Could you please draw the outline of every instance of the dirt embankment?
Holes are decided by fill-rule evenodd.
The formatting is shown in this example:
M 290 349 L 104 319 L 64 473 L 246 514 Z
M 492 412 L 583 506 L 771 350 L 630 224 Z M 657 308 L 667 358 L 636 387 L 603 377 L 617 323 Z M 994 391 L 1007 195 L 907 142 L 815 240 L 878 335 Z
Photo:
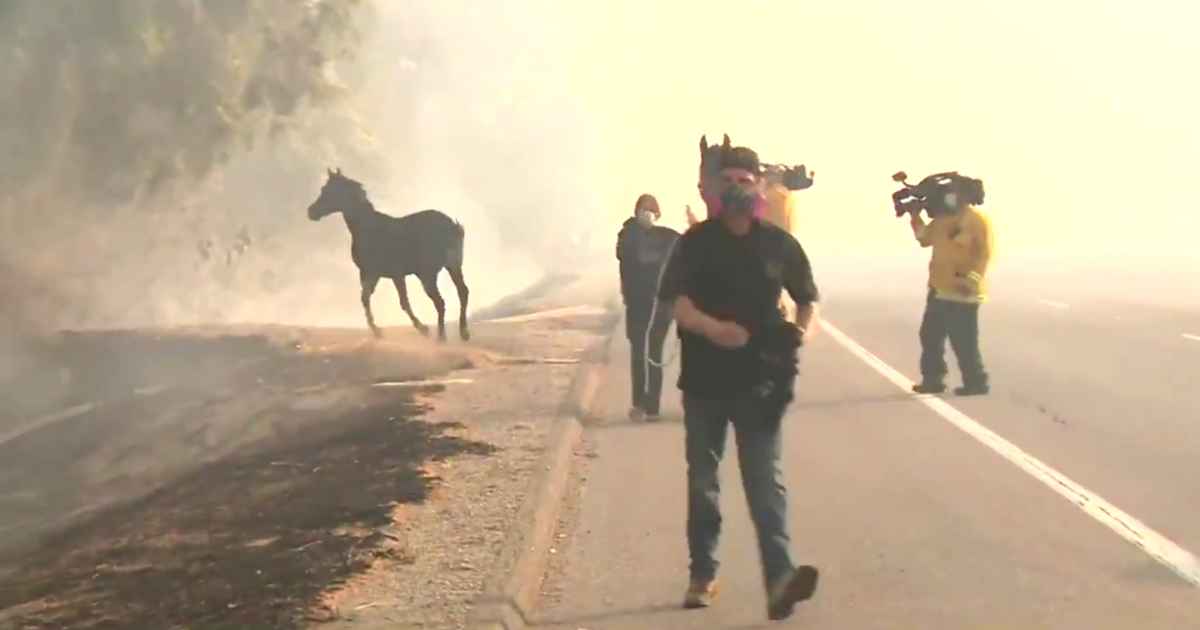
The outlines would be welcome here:
M 502 541 L 575 365 L 570 364 L 611 322 L 603 316 L 477 325 L 472 344 L 437 344 L 406 329 L 389 330 L 383 342 L 370 341 L 361 330 L 311 330 L 271 327 L 68 334 L 38 340 L 22 370 L 0 383 L 7 404 L 0 426 L 0 628 L 297 628 L 319 622 L 395 623 L 416 619 L 455 628 L 487 573 L 489 551 Z M 528 357 L 550 357 L 560 361 L 544 365 Z

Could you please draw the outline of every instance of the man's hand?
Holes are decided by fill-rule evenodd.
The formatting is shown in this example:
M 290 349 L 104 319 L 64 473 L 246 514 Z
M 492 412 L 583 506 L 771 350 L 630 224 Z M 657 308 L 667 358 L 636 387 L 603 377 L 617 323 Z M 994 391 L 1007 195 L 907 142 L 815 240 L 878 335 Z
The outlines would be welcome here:
M 915 209 L 910 212 L 910 224 L 915 238 L 922 247 L 929 247 L 933 244 L 928 235 L 927 225 L 920 216 L 920 210 Z
M 750 336 L 748 331 L 740 325 L 734 322 L 713 319 L 704 332 L 705 336 L 715 344 L 727 349 L 737 349 L 745 346 L 749 341 Z
M 811 303 L 803 306 L 797 305 L 794 322 L 798 328 L 802 330 L 801 342 L 806 343 L 813 338 L 816 332 L 818 320 L 818 303 Z
M 736 349 L 745 346 L 749 340 L 749 334 L 746 329 L 734 322 L 716 319 L 700 311 L 687 296 L 681 296 L 675 300 L 674 313 L 677 325 L 682 328 L 704 336 L 718 346 L 729 349 Z

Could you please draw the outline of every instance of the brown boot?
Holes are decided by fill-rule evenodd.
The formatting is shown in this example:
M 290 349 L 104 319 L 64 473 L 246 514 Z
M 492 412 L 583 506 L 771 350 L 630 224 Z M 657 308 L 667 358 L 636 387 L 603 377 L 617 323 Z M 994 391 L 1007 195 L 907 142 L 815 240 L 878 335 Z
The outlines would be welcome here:
M 768 594 L 768 618 L 773 621 L 785 619 L 791 616 L 797 603 L 810 599 L 816 591 L 819 575 L 817 568 L 810 566 L 800 566 L 795 569 L 792 574 L 781 580 L 773 586 Z
M 691 582 L 685 595 L 684 604 L 684 608 L 688 609 L 707 608 L 712 604 L 716 597 L 718 592 L 718 586 L 715 579 L 709 580 L 697 580 L 693 579 Z

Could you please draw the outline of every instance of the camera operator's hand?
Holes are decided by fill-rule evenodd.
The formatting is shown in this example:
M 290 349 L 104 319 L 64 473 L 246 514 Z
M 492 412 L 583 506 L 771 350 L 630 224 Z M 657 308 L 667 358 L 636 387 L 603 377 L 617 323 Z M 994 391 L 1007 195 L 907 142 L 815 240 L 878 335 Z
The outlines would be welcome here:
M 932 242 L 928 230 L 928 226 L 920 216 L 920 210 L 915 209 L 910 212 L 910 223 L 913 234 L 921 247 L 932 247 Z
M 705 332 L 705 336 L 715 344 L 727 349 L 737 349 L 745 346 L 749 341 L 750 336 L 748 331 L 743 327 L 735 322 L 718 320 L 714 319 Z

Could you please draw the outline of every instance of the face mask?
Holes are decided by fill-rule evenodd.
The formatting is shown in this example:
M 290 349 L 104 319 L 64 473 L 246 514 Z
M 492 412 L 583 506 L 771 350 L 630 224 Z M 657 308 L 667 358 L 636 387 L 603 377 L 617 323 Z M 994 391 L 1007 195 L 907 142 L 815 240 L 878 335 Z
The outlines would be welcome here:
M 956 193 L 950 192 L 952 193 L 946 193 L 943 199 L 944 207 L 947 212 L 954 212 L 958 210 L 958 198 Z
M 730 186 L 720 198 L 722 212 L 734 211 L 746 215 L 761 217 L 766 209 L 766 197 L 758 192 L 749 192 L 735 186 Z
M 654 224 L 656 216 L 651 212 L 646 210 L 638 210 L 635 216 L 638 223 L 644 227 L 650 227 Z

